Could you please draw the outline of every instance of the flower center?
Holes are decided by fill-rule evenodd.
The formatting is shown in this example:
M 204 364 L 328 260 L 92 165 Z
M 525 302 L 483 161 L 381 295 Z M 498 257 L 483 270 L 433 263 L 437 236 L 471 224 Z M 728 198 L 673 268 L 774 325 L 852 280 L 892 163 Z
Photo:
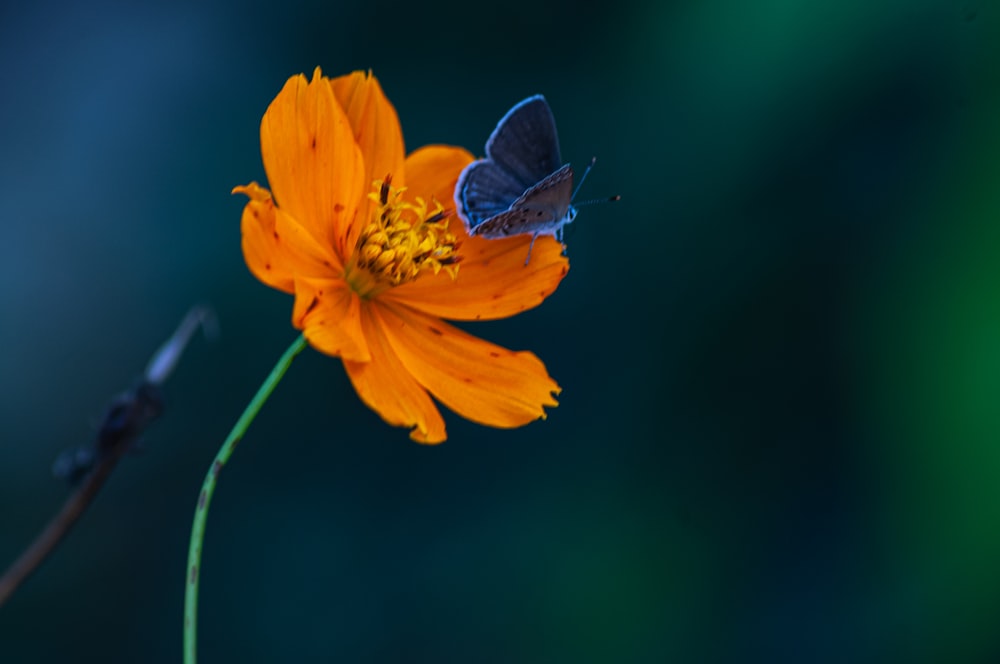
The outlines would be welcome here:
M 418 196 L 412 204 L 402 199 L 405 188 L 398 189 L 391 186 L 391 176 L 387 175 L 384 180 L 376 180 L 368 196 L 376 205 L 370 221 L 362 230 L 346 272 L 347 280 L 355 291 L 364 298 L 369 298 L 389 288 L 412 281 L 428 270 L 436 275 L 443 267 L 455 280 L 461 257 L 456 254 L 459 244 L 454 235 L 448 232 L 448 214 L 440 203 L 435 201 L 433 210 Z

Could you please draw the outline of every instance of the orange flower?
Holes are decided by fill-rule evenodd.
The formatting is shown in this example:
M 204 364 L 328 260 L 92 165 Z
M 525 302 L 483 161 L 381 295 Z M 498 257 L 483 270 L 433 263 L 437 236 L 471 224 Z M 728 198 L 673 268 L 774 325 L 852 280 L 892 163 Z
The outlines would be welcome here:
M 433 444 L 446 439 L 444 422 L 430 395 L 467 419 L 495 427 L 518 427 L 545 416 L 544 406 L 555 406 L 559 388 L 533 353 L 510 351 L 472 336 L 442 320 L 488 320 L 508 317 L 538 305 L 554 291 L 569 269 L 560 244 L 550 237 L 539 237 L 525 266 L 530 235 L 494 240 L 470 237 L 449 207 L 457 177 L 473 156 L 461 148 L 440 145 L 426 146 L 406 156 L 397 114 L 373 76 L 358 72 L 328 80 L 317 68 L 310 82 L 302 75 L 291 77 L 269 107 L 261 123 L 262 157 L 273 195 L 255 182 L 233 189 L 250 197 L 242 215 L 242 247 L 249 270 L 266 285 L 295 295 L 291 321 L 317 350 L 340 358 L 360 398 L 391 425 L 412 427 L 411 439 Z

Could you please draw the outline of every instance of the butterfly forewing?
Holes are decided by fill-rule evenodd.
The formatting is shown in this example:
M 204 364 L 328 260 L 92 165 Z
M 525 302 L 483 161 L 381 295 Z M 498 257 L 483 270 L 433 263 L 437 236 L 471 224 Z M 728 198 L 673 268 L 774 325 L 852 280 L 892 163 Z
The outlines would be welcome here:
M 535 95 L 524 100 L 512 108 L 500 121 L 486 144 L 486 155 L 517 179 L 523 192 L 562 166 L 556 126 L 550 107 L 542 95 Z

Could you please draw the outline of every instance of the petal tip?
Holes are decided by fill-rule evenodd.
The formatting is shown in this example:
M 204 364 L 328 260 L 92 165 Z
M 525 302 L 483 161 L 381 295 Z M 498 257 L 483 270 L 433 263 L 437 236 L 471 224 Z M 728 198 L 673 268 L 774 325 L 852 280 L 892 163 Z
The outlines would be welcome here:
M 250 199 L 250 203 L 267 203 L 273 200 L 271 192 L 267 189 L 261 186 L 255 181 L 248 184 L 234 187 L 230 195 L 242 194 L 246 196 Z
M 447 437 L 443 432 L 440 436 L 429 434 L 425 427 L 421 427 L 418 423 L 410 432 L 410 439 L 422 445 L 438 445 L 444 442 Z

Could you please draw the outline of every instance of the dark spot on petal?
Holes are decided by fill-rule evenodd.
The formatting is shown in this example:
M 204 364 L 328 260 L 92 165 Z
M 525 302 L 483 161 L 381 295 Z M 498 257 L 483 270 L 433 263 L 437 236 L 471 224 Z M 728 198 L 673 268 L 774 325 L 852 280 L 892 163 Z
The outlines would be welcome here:
M 492 296 L 493 301 L 494 300 L 502 299 L 503 295 L 502 293 L 497 293 Z
M 334 206 L 334 211 L 338 213 L 343 211 L 345 206 L 340 203 L 336 203 Z
M 499 358 L 500 356 L 500 354 L 494 351 L 490 351 L 489 354 L 491 357 L 495 358 Z
M 276 241 L 280 241 L 280 237 L 277 231 L 273 231 L 273 236 L 275 240 Z
M 315 149 L 317 144 L 317 140 L 315 136 L 312 137 L 311 145 L 312 149 Z
M 332 268 L 332 264 L 327 260 L 325 260 L 324 258 L 323 263 L 324 266 Z
M 565 276 L 567 274 L 568 270 L 568 266 L 566 266 L 564 265 L 561 270 L 561 276 Z
M 270 263 L 265 263 L 265 269 L 269 271 L 273 268 L 272 267 Z
M 259 220 L 259 214 L 258 210 L 254 209 L 253 211 L 252 209 L 252 215 L 254 218 Z
M 547 292 L 545 291 L 539 291 L 540 297 L 544 298 L 547 296 Z
M 470 384 L 473 382 L 471 378 L 467 377 L 463 377 L 463 381 L 468 384 Z
M 480 320 L 482 318 L 481 314 L 477 314 L 475 317 L 475 320 Z
M 313 299 L 307 308 L 304 315 L 307 315 L 318 305 L 319 301 L 318 297 L 314 297 Z
M 443 336 L 443 332 L 432 326 L 428 326 L 428 329 L 433 333 L 440 336 Z

